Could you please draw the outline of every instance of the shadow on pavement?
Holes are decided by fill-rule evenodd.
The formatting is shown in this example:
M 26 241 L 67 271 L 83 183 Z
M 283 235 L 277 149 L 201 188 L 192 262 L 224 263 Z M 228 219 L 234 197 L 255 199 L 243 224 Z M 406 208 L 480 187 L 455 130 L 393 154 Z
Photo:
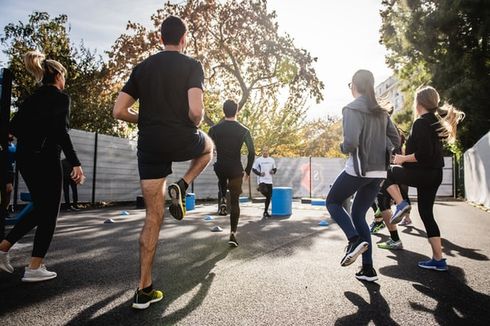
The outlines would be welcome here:
M 380 288 L 382 287 L 377 283 L 362 282 L 368 291 L 370 300 L 367 302 L 359 295 L 349 291 L 344 293 L 344 294 L 348 300 L 358 307 L 358 311 L 354 314 L 353 314 L 339 318 L 334 324 L 340 326 L 361 325 L 368 325 L 371 321 L 376 325 L 399 325 L 390 316 L 391 310 L 387 302 L 381 293 Z
M 453 243 L 447 239 L 441 238 L 443 253 L 448 256 L 455 257 L 455 253 L 459 254 L 459 255 L 473 260 L 482 261 L 487 261 L 490 259 L 485 255 L 478 253 L 482 249 L 465 248 Z M 413 226 L 408 226 L 401 232 L 411 235 L 427 239 L 427 236 L 426 232 Z
M 386 276 L 411 282 L 414 288 L 423 294 L 433 299 L 437 302 L 436 308 L 432 309 L 417 302 L 409 302 L 412 309 L 428 313 L 433 314 L 437 323 L 443 325 L 487 325 L 490 318 L 490 296 L 475 291 L 467 285 L 464 271 L 458 267 L 449 265 L 449 272 L 439 272 L 421 269 L 417 266 L 417 262 L 428 259 L 427 257 L 407 250 L 392 251 L 393 256 L 387 256 L 399 264 L 380 268 L 379 272 Z
M 143 218 L 120 217 L 114 224 L 102 224 L 107 217 L 116 217 L 112 210 L 98 210 L 85 215 L 78 213 L 72 216 L 63 216 L 55 232 L 55 237 L 46 260 L 48 267 L 58 273 L 58 277 L 52 281 L 33 284 L 20 283 L 24 268 L 19 268 L 19 260 L 26 261 L 30 254 L 30 246 L 11 253 L 16 270 L 14 274 L 0 273 L 0 315 L 14 316 L 16 312 L 23 312 L 36 305 L 29 317 L 33 317 L 46 301 L 46 311 L 59 300 L 60 307 L 67 307 L 62 316 L 55 312 L 45 317 L 59 323 L 71 325 L 93 324 L 102 325 L 175 324 L 197 309 L 207 296 L 215 277 L 215 268 L 220 261 L 227 259 L 227 264 L 237 264 L 233 261 L 247 261 L 263 255 L 265 247 L 269 251 L 275 250 L 277 255 L 290 256 L 294 251 L 310 247 L 318 233 L 329 229 L 318 227 L 317 221 L 271 219 L 264 221 L 259 217 L 245 220 L 239 228 L 238 239 L 240 247 L 232 250 L 227 245 L 229 222 L 228 216 L 213 222 L 222 225 L 224 233 L 213 233 L 208 230 L 214 224 L 203 222 L 206 213 L 189 218 L 181 223 L 171 220 L 167 211 L 154 264 L 154 287 L 165 291 L 167 295 L 163 301 L 152 306 L 143 313 L 133 310 L 130 305 L 138 281 L 138 238 L 143 222 Z M 276 250 L 294 241 L 296 246 L 291 250 Z M 32 233 L 24 238 L 22 243 L 32 243 Z

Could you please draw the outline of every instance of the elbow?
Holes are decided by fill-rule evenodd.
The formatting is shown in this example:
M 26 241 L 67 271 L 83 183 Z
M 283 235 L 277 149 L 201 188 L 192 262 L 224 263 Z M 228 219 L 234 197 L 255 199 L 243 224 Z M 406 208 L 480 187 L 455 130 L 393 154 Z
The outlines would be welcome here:
M 118 120 L 119 118 L 120 120 L 120 116 L 121 116 L 119 111 L 114 108 L 112 112 L 112 114 L 113 118 Z
M 342 143 L 340 147 L 341 147 L 341 152 L 344 154 L 354 153 L 357 148 L 355 145 L 350 143 L 345 142 L 343 143 Z
M 199 126 L 203 120 L 204 116 L 204 111 L 202 108 L 198 110 L 189 110 L 189 117 L 192 122 L 197 126 Z

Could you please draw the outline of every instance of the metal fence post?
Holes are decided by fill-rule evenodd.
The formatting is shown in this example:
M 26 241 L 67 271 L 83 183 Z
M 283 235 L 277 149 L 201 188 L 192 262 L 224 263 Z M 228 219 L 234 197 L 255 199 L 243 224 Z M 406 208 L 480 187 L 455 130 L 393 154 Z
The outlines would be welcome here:
M 93 168 L 92 190 L 92 197 L 91 202 L 92 206 L 95 206 L 95 201 L 96 183 L 97 165 L 97 161 L 98 141 L 98 132 L 95 132 L 94 149 Z

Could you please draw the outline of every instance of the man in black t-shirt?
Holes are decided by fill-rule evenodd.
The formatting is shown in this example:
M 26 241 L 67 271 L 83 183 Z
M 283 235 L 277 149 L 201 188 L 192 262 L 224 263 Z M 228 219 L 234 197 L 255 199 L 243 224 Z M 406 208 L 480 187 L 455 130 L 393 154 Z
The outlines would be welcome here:
M 185 214 L 185 192 L 188 186 L 202 171 L 208 164 L 212 157 L 212 140 L 198 128 L 204 116 L 203 91 L 204 75 L 201 63 L 181 53 L 186 46 L 187 26 L 179 17 L 169 16 L 161 24 L 161 34 L 164 50 L 144 60 L 133 69 L 129 79 L 117 98 L 113 111 L 114 118 L 138 124 L 138 166 L 142 191 L 146 206 L 146 214 L 145 223 L 140 236 L 140 281 L 132 306 L 137 309 L 146 309 L 150 304 L 161 300 L 164 295 L 161 291 L 153 290 L 151 271 L 158 241 L 160 228 L 163 218 L 165 193 L 164 189 L 167 176 L 172 173 L 172 162 L 192 160 L 189 169 L 179 181 L 169 186 L 168 190 L 172 203 L 169 210 L 176 219 L 181 220 Z M 139 99 L 139 112 L 135 112 L 130 107 Z
M 225 201 L 227 189 L 230 191 L 230 198 L 231 210 L 230 214 L 231 230 L 230 236 L 228 244 L 237 248 L 238 244 L 236 238 L 236 234 L 240 211 L 239 204 L 239 197 L 242 192 L 242 181 L 244 170 L 241 161 L 241 149 L 244 142 L 246 144 L 248 152 L 248 158 L 247 165 L 245 169 L 245 178 L 248 179 L 253 163 L 255 156 L 254 144 L 248 128 L 247 128 L 236 120 L 238 107 L 234 101 L 228 100 L 223 104 L 223 109 L 226 119 L 209 129 L 209 136 L 213 139 L 217 153 L 217 160 L 213 167 L 218 178 L 220 214 L 226 207 Z

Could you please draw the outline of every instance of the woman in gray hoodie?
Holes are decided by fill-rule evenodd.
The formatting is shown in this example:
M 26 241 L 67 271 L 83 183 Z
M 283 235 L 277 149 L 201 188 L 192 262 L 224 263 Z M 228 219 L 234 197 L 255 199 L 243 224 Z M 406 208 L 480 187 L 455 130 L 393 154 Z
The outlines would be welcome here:
M 341 151 L 349 156 L 344 169 L 336 179 L 327 196 L 326 205 L 331 216 L 344 232 L 349 241 L 344 256 L 341 261 L 341 266 L 351 265 L 362 253 L 363 261 L 362 269 L 356 275 L 357 279 L 369 281 L 377 281 L 377 274 L 373 267 L 370 231 L 365 216 L 379 190 L 381 182 L 386 178 L 392 148 L 400 145 L 400 137 L 386 109 L 382 108 L 378 103 L 375 96 L 373 74 L 367 70 L 359 70 L 353 76 L 349 85 L 355 100 L 343 108 L 343 142 L 341 146 Z M 350 216 L 342 207 L 343 201 L 355 194 Z

